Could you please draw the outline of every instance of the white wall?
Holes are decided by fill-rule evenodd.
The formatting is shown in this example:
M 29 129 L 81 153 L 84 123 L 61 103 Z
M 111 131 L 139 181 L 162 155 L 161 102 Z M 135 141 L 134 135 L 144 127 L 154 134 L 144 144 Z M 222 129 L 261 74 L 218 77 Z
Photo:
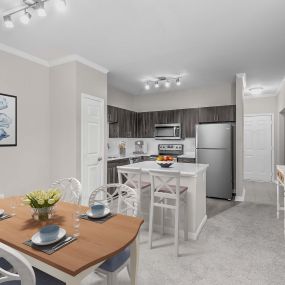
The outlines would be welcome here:
M 278 131 L 277 138 L 277 155 L 276 164 L 285 164 L 285 137 L 284 139 L 285 133 L 285 81 L 284 79 L 281 83 L 277 96 L 277 116 L 278 114 L 277 123 L 277 127 Z
M 236 79 L 236 195 L 242 197 L 244 193 L 244 138 L 244 94 L 246 86 L 246 81 L 245 74 L 237 74 Z
M 235 104 L 235 93 L 234 84 L 224 84 L 226 85 L 216 86 L 209 88 L 192 90 L 182 91 L 174 91 L 134 96 L 118 90 L 108 85 L 108 104 L 114 106 L 139 112 L 177 109 L 201 107 L 229 105 Z
M 50 116 L 49 79 L 49 70 L 48 68 L 16 56 L 0 51 L 0 93 L 3 93 L 17 96 L 18 102 L 18 147 L 0 147 L 0 173 L 1 185 L 0 192 L 9 195 L 22 194 L 40 187 L 48 187 L 50 180 Z

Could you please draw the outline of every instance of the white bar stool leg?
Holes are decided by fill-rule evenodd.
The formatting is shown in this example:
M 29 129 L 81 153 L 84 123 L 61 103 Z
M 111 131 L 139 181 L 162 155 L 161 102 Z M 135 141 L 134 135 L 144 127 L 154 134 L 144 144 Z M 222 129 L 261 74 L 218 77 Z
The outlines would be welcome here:
M 284 211 L 285 211 L 285 187 L 283 184 L 283 201 L 284 199 L 283 203 L 284 207 L 283 205 L 284 209 L 283 207 Z M 285 237 L 285 212 L 284 213 L 284 239 Z
M 184 240 L 187 241 L 188 239 L 188 198 L 186 194 L 184 194 Z
M 277 219 L 279 219 L 280 205 L 279 196 L 280 198 L 280 190 L 279 183 L 277 180 L 276 187 L 277 192 L 276 190 L 277 194 Z
M 176 203 L 177 203 L 175 211 L 175 253 L 178 257 L 179 255 L 179 199 L 177 199 Z
M 154 205 L 154 199 L 153 194 L 152 192 L 151 197 L 150 209 L 149 224 L 149 248 L 152 249 L 152 242 L 153 226 L 153 217 L 154 207 L 153 203 Z

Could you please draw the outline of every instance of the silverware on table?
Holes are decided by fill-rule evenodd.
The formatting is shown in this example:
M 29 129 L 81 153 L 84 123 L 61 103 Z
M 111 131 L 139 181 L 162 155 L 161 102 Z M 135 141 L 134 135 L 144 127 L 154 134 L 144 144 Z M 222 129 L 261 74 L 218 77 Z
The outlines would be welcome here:
M 64 246 L 72 240 L 73 238 L 74 237 L 70 236 L 64 239 L 60 242 L 51 248 L 50 250 L 55 251 L 59 249 Z

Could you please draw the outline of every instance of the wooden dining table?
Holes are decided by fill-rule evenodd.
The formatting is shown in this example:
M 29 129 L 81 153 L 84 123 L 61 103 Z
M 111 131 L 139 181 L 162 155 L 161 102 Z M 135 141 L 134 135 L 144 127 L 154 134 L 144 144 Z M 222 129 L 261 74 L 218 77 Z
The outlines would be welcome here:
M 32 266 L 37 268 L 55 277 L 69 285 L 79 285 L 82 280 L 96 269 L 103 262 L 107 259 L 117 254 L 125 248 L 130 246 L 130 269 L 131 285 L 137 284 L 138 244 L 139 231 L 144 219 L 118 214 L 101 224 L 83 219 L 80 220 L 80 234 L 76 241 L 71 243 L 50 255 L 23 244 L 29 239 L 46 223 L 33 220 L 31 209 L 27 206 L 21 203 L 20 197 L 9 197 L 11 198 L 0 199 L 0 208 L 4 209 L 7 214 L 11 211 L 10 204 L 16 204 L 15 211 L 16 215 L 4 220 L 0 220 L 0 242 L 1 242 L 19 251 L 28 259 Z M 55 216 L 48 222 L 58 225 L 66 230 L 68 234 L 72 234 L 73 230 L 73 214 L 75 211 L 75 206 L 69 203 L 59 202 L 56 207 Z M 87 207 L 81 207 L 82 212 L 86 211 Z

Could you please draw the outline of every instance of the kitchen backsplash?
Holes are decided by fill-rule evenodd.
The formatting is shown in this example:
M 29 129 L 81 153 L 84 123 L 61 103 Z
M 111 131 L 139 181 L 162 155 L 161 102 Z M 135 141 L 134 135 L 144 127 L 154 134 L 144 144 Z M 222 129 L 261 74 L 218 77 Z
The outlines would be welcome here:
M 144 141 L 144 144 L 148 147 L 146 147 L 148 155 L 149 154 L 157 154 L 158 150 L 158 144 L 183 144 L 184 146 L 184 154 L 187 154 L 195 152 L 195 138 L 187 138 L 183 140 L 157 140 L 150 138 L 136 139 L 138 138 L 109 138 L 108 141 L 108 155 L 110 156 L 114 156 L 119 155 L 119 145 L 122 141 L 126 143 L 126 154 L 132 154 L 135 150 L 135 141 L 140 140 Z

